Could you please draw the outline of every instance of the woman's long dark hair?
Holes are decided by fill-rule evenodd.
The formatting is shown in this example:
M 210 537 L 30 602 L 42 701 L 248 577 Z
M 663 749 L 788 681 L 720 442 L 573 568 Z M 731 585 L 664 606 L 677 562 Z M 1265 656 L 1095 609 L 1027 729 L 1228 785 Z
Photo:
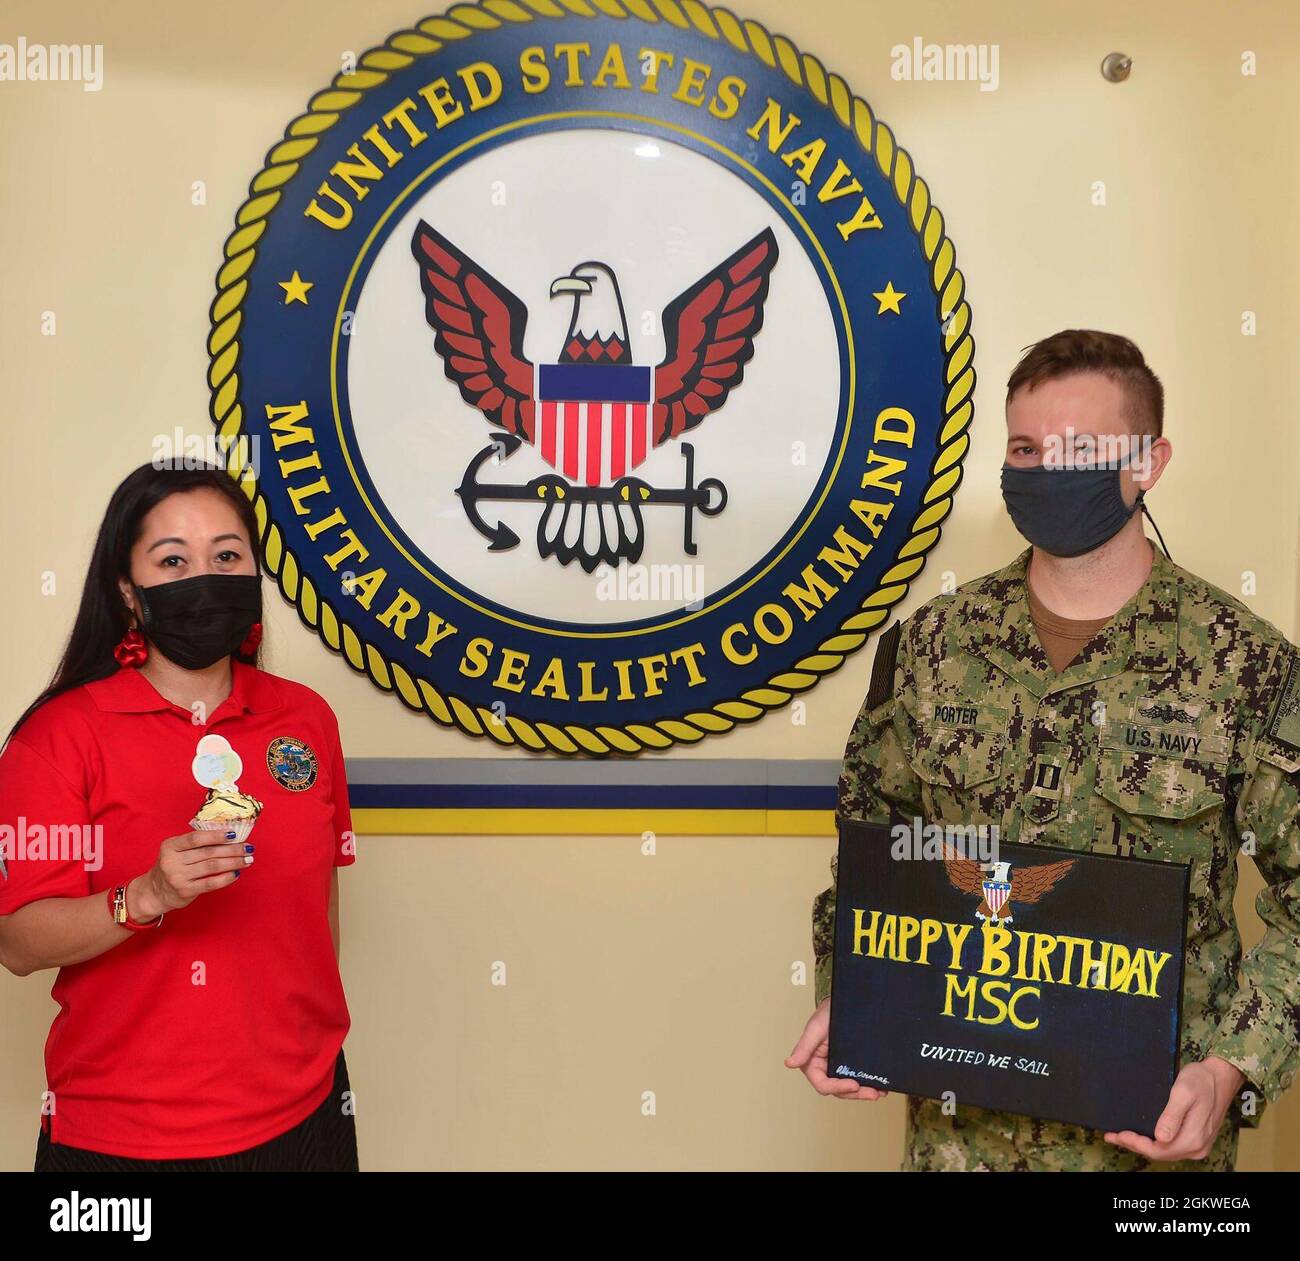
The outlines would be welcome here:
M 225 496 L 234 506 L 248 534 L 257 574 L 261 574 L 256 516 L 246 495 L 226 472 L 209 464 L 192 467 L 147 464 L 135 470 L 117 487 L 109 503 L 95 543 L 74 626 L 52 681 L 23 713 L 6 737 L 6 743 L 36 709 L 52 698 L 88 682 L 108 677 L 120 668 L 112 652 L 131 625 L 130 612 L 122 598 L 118 580 L 130 577 L 130 553 L 139 536 L 143 519 L 158 503 L 173 494 L 210 487 Z M 255 665 L 257 653 L 249 658 L 236 653 L 237 658 Z

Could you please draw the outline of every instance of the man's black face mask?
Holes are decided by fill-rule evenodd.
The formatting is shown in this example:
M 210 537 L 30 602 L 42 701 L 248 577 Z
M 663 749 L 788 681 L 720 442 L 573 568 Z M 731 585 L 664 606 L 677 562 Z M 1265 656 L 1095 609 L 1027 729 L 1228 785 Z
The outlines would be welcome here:
M 1003 466 L 1001 479 L 1003 498 L 1015 527 L 1030 543 L 1051 554 L 1071 558 L 1089 552 L 1113 538 L 1144 502 L 1141 491 L 1131 508 L 1124 501 L 1122 491 L 1123 467 L 1056 468 L 1044 466 L 1025 468 Z

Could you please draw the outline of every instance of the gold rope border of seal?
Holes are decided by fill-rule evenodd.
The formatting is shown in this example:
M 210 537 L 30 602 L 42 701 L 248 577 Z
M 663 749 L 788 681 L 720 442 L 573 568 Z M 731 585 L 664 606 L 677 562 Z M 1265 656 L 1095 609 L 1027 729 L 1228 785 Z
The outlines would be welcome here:
M 603 757 L 694 743 L 780 708 L 843 664 L 888 617 L 889 609 L 904 598 L 951 507 L 968 447 L 975 380 L 970 308 L 941 212 L 931 203 L 928 188 L 890 130 L 842 80 L 781 35 L 772 35 L 760 24 L 693 0 L 484 0 L 460 5 L 391 36 L 382 47 L 365 52 L 354 71 L 335 76 L 331 87 L 310 98 L 307 111 L 293 120 L 253 181 L 226 244 L 210 314 L 209 359 L 210 412 L 229 471 L 254 506 L 267 567 L 305 622 L 356 670 L 440 724 L 528 751 Z M 809 92 L 853 134 L 893 188 L 932 267 L 931 282 L 938 299 L 945 353 L 944 420 L 922 507 L 897 558 L 856 612 L 810 655 L 758 687 L 708 709 L 650 723 L 587 726 L 530 721 L 441 692 L 361 640 L 303 574 L 274 522 L 248 459 L 237 371 L 242 306 L 259 240 L 286 184 L 326 131 L 370 90 L 398 71 L 454 42 L 510 24 L 564 16 L 624 18 L 694 30 L 755 57 Z

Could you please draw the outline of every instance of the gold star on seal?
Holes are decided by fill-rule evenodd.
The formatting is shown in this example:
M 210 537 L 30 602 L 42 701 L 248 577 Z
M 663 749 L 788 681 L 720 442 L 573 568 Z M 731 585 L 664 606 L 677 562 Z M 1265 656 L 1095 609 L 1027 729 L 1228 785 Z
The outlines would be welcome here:
M 284 304 L 288 305 L 296 301 L 306 305 L 308 301 L 307 294 L 315 283 L 302 280 L 296 268 L 291 279 L 283 282 L 278 282 L 285 292 Z
M 903 292 L 894 291 L 892 281 L 887 284 L 885 291 L 876 292 L 871 295 L 879 301 L 878 315 L 883 314 L 888 311 L 897 314 L 901 314 L 900 301 L 908 295 Z

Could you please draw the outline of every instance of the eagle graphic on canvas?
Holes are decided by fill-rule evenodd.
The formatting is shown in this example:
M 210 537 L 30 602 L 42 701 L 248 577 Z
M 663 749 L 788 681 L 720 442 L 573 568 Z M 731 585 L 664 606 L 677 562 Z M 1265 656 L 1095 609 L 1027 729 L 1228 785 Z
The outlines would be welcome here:
M 958 891 L 981 899 L 975 913 L 977 919 L 995 926 L 1013 923 L 1011 904 L 1015 902 L 1031 904 L 1037 902 L 1076 866 L 1075 860 L 1066 860 L 1020 868 L 1012 877 L 1010 862 L 998 862 L 985 865 L 975 860 L 962 857 L 950 847 L 945 849 L 944 864 L 949 881 Z

